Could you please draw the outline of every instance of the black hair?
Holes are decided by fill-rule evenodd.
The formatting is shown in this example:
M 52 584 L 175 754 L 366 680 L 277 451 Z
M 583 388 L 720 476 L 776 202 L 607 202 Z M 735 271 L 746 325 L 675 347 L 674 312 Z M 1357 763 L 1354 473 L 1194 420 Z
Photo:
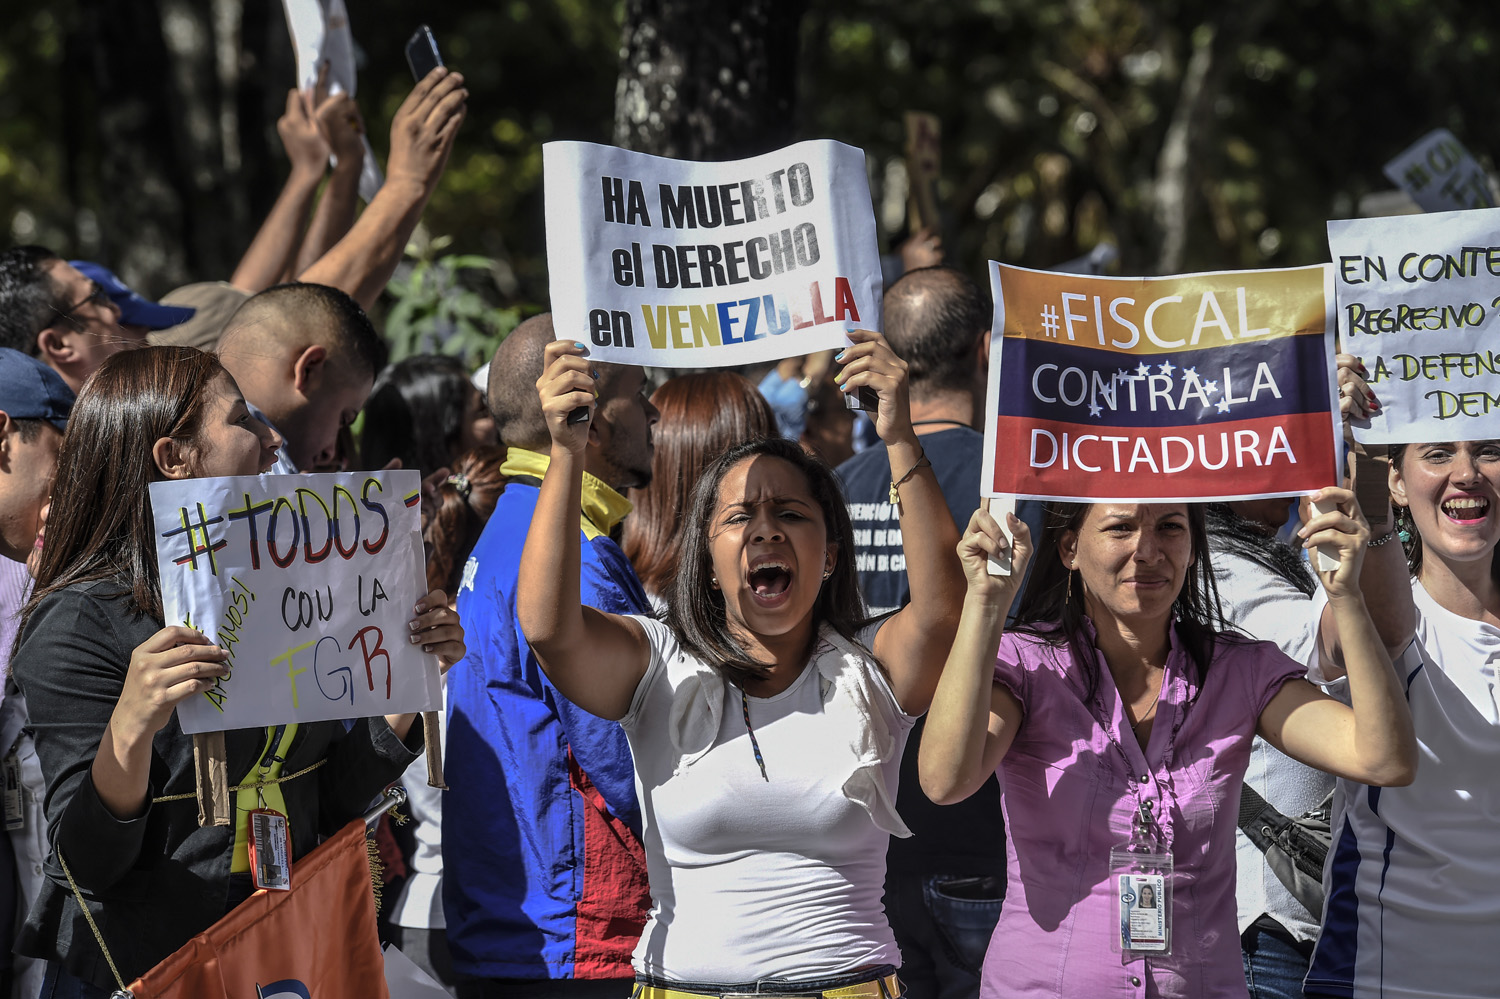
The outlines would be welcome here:
M 385 367 L 389 356 L 389 348 L 359 304 L 344 291 L 330 286 L 303 282 L 289 282 L 270 287 L 246 299 L 227 321 L 220 343 L 221 350 L 238 335 L 273 317 L 285 323 L 306 323 L 312 313 L 332 322 L 330 332 L 339 351 L 353 368 L 365 371 L 373 380 Z
M 424 478 L 440 468 L 451 467 L 460 456 L 455 450 L 460 444 L 470 394 L 474 391 L 465 365 L 454 357 L 427 354 L 410 357 L 383 371 L 365 405 L 361 453 L 365 467 L 382 468 L 393 458 L 401 459 L 401 467 L 419 469 Z
M 51 425 L 47 420 L 29 419 L 11 419 L 12 424 L 16 427 L 21 442 L 25 444 L 35 443 L 41 435 L 43 427 Z
M 505 446 L 545 452 L 550 442 L 550 434 L 542 411 L 536 385 L 545 368 L 545 346 L 555 338 L 551 313 L 543 313 L 525 320 L 509 333 L 496 350 L 489 367 L 486 395 L 486 402 L 495 420 L 497 436 Z
M 1245 558 L 1290 583 L 1306 596 L 1311 596 L 1317 591 L 1317 583 L 1301 552 L 1283 541 L 1259 524 L 1234 512 L 1227 503 L 1206 504 L 1205 513 L 1210 542 L 1215 550 Z
M 1101 666 L 1098 652 L 1087 633 L 1083 586 L 1069 587 L 1071 572 L 1063 563 L 1059 548 L 1064 533 L 1078 533 L 1093 503 L 1046 503 L 1042 536 L 1035 549 L 1030 574 L 1014 617 L 1013 630 L 1038 637 L 1054 647 L 1067 647 L 1086 673 L 1086 696 L 1091 699 L 1097 689 Z M 1178 638 L 1198 673 L 1200 691 L 1219 639 L 1226 637 L 1220 601 L 1210 562 L 1205 514 L 1201 505 L 1187 503 L 1187 519 L 1193 557 L 1173 606 Z
M 38 356 L 37 335 L 53 323 L 70 303 L 59 302 L 59 290 L 47 271 L 50 264 L 62 258 L 46 247 L 35 245 L 20 245 L 0 252 L 0 346 L 15 349 L 33 357 Z
M 682 534 L 683 548 L 673 586 L 667 591 L 667 621 L 683 650 L 710 666 L 739 687 L 767 676 L 767 665 L 753 659 L 729 629 L 722 592 L 712 587 L 711 529 L 722 481 L 732 468 L 744 461 L 763 456 L 781 459 L 795 466 L 806 478 L 809 489 L 823 514 L 828 538 L 837 545 L 838 555 L 830 577 L 823 582 L 814 611 L 814 624 L 826 623 L 847 640 L 857 642 L 856 633 L 866 622 L 854 565 L 853 530 L 838 480 L 828 466 L 793 442 L 782 437 L 762 437 L 736 444 L 707 466 L 693 491 Z
M 975 348 L 978 337 L 989 330 L 993 314 L 988 296 L 964 273 L 952 267 L 936 266 L 909 271 L 894 283 L 884 295 L 882 309 L 884 333 L 894 353 L 907 363 L 912 394 L 919 396 L 927 392 L 971 387 L 975 376 Z

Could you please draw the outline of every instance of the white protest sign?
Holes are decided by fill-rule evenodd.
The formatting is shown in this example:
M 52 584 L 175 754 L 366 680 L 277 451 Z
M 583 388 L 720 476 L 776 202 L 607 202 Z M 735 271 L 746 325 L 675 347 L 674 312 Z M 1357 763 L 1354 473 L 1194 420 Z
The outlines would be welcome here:
M 590 143 L 555 142 L 544 145 L 547 252 L 556 335 L 587 343 L 592 356 L 604 361 L 667 367 L 737 366 L 845 346 L 847 329 L 879 329 L 882 284 L 873 212 L 862 150 L 829 140 L 814 140 L 737 162 L 701 163 L 668 159 Z
M 178 705 L 178 719 L 187 733 L 435 710 L 442 704 L 437 660 L 408 641 L 414 605 L 426 592 L 424 556 L 420 531 L 420 480 L 417 471 L 247 476 L 154 482 L 150 488 L 166 624 L 196 627 L 229 653 L 230 676 Z
M 297 62 L 298 87 L 307 91 L 316 85 L 323 62 L 328 61 L 328 84 L 330 94 L 346 93 L 355 96 L 357 82 L 353 40 L 344 0 L 282 0 Z M 383 175 L 366 135 L 364 139 L 365 152 L 359 185 L 360 196 L 368 203 L 383 184 Z
M 1385 175 L 1410 195 L 1425 212 L 1437 212 L 1494 207 L 1495 203 L 1484 171 L 1465 147 L 1447 129 L 1437 129 L 1424 136 L 1384 166 Z
M 1381 408 L 1367 420 L 1353 422 L 1354 437 L 1361 443 L 1386 444 L 1500 438 L 1500 343 L 1496 340 L 1500 297 L 1500 209 L 1328 222 L 1342 349 L 1363 359 Z

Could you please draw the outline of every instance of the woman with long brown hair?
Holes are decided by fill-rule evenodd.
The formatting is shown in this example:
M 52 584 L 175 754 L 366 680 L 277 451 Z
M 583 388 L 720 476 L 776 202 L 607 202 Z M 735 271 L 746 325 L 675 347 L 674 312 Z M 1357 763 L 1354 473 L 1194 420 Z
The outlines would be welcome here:
M 28 702 L 46 786 L 46 815 L 54 851 L 43 887 L 18 938 L 17 950 L 49 961 L 44 996 L 107 996 L 116 981 L 59 860 L 66 862 L 121 976 L 141 975 L 252 892 L 245 850 L 245 800 L 242 792 L 231 826 L 197 825 L 193 740 L 182 732 L 174 708 L 225 674 L 226 653 L 190 627 L 164 627 L 148 487 L 155 480 L 257 474 L 272 466 L 281 438 L 250 414 L 235 383 L 215 357 L 187 347 L 153 347 L 115 355 L 86 383 L 76 403 L 59 457 L 56 483 L 33 596 L 25 610 L 12 670 Z M 410 714 L 360 720 L 348 729 L 337 721 L 225 732 L 229 777 L 238 784 L 245 774 L 293 774 L 327 760 L 315 773 L 262 789 L 287 817 L 293 859 L 364 810 L 383 787 L 397 779 L 420 747 L 421 729 Z M 464 654 L 463 633 L 442 592 L 419 600 L 411 629 L 445 667 Z M 154 802 L 181 793 L 186 800 Z
M 660 609 L 675 578 L 682 546 L 683 516 L 689 505 L 691 495 L 705 468 L 729 447 L 748 440 L 775 435 L 775 419 L 768 403 L 747 379 L 732 371 L 685 374 L 668 380 L 652 394 L 651 401 L 662 414 L 653 434 L 653 473 L 649 485 L 629 491 L 634 510 L 624 521 L 622 547 L 651 599 Z

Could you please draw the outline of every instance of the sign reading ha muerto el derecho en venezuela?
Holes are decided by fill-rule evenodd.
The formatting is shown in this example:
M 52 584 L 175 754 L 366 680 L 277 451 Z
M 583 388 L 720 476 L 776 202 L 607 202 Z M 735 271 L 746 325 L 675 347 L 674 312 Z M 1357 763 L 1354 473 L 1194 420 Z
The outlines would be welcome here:
M 873 215 L 863 152 L 836 141 L 806 141 L 752 159 L 721 163 L 678 161 L 590 143 L 557 142 L 544 145 L 547 240 L 552 309 L 557 336 L 587 343 L 592 357 L 607 361 L 666 367 L 700 367 L 754 363 L 843 346 L 849 328 L 879 329 L 882 284 Z
M 983 484 L 986 494 L 1069 500 L 1198 500 L 1290 495 L 1332 485 L 1338 482 L 1331 281 L 1327 267 L 1194 274 L 1157 278 L 1109 278 L 1034 271 L 991 262 L 994 312 Z

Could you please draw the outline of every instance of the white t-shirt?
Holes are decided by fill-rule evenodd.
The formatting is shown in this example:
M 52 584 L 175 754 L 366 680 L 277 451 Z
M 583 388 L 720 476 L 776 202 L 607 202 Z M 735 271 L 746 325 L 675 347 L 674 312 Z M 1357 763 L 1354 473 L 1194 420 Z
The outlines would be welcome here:
M 766 768 L 763 778 L 744 716 L 740 690 L 682 651 L 665 623 L 636 616 L 653 646 L 651 663 L 622 722 L 634 759 L 653 906 L 633 961 L 637 972 L 680 982 L 747 983 L 774 979 L 805 980 L 847 973 L 864 966 L 901 963 L 882 903 L 888 834 L 907 834 L 894 809 L 902 747 L 915 719 L 902 712 L 879 665 L 825 628 L 810 664 L 788 689 L 770 698 L 749 698 L 750 722 Z M 874 640 L 875 625 L 857 636 L 867 649 Z
M 1245 557 L 1214 549 L 1211 558 L 1226 623 L 1255 639 L 1274 642 L 1291 660 L 1310 664 L 1315 653 L 1322 601 L 1316 601 L 1283 577 Z M 1236 835 L 1238 929 L 1242 933 L 1263 914 L 1270 914 L 1297 939 L 1310 942 L 1318 933 L 1317 914 L 1309 913 L 1272 872 L 1263 854 L 1239 828 Z M 1319 805 L 1334 787 L 1335 778 L 1292 759 L 1258 736 L 1252 742 L 1244 782 L 1283 814 L 1296 817 Z
M 1500 659 L 1500 628 L 1454 615 L 1436 604 L 1417 581 L 1411 584 L 1418 617 L 1415 640 L 1397 665 L 1412 713 L 1419 753 L 1416 781 L 1408 787 L 1374 788 L 1340 779 L 1333 817 L 1334 844 L 1324 876 L 1328 894 L 1323 927 L 1306 984 L 1307 994 L 1370 999 L 1475 999 L 1500 995 L 1500 716 L 1494 690 L 1496 661 Z

